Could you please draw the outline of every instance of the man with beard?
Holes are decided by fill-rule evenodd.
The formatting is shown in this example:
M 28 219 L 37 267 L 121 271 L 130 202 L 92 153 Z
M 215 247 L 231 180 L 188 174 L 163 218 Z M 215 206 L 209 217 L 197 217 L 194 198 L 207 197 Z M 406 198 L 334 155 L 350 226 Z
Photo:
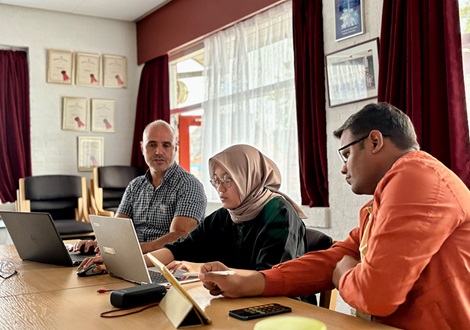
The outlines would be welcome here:
M 181 237 L 186 237 L 189 232 L 194 229 L 204 216 L 207 202 L 202 183 L 175 162 L 177 147 L 175 132 L 169 124 L 161 120 L 157 120 L 147 125 L 143 133 L 143 139 L 140 144 L 142 153 L 149 168 L 145 174 L 136 178 L 129 183 L 116 213 L 116 217 L 132 218 L 138 238 L 141 243 L 142 252 L 146 253 L 163 247 L 164 243 L 170 243 Z M 96 241 L 79 241 L 74 247 L 75 251 L 80 250 L 81 246 L 85 244 L 85 252 L 96 246 Z M 80 268 L 93 262 L 98 263 L 102 262 L 101 256 L 93 258 L 88 258 L 78 267 Z M 97 271 L 105 267 L 100 265 L 93 270 Z

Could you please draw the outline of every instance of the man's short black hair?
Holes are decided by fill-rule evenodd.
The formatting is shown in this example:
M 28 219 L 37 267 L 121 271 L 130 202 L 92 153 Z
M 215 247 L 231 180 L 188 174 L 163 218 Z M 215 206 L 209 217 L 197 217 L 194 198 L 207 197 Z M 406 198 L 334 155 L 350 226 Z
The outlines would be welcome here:
M 353 136 L 359 138 L 368 134 L 373 130 L 377 130 L 387 137 L 399 148 L 404 150 L 412 148 L 418 150 L 419 146 L 413 125 L 409 117 L 403 112 L 392 105 L 384 103 L 376 103 L 368 104 L 358 112 L 350 116 L 341 127 L 334 131 L 334 136 L 340 139 L 344 130 L 349 130 Z

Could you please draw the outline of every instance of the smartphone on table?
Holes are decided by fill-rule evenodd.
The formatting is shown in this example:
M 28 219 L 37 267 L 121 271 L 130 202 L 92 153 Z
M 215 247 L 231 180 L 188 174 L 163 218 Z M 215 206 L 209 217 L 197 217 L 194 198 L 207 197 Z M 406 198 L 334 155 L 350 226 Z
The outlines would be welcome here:
M 249 320 L 269 316 L 285 313 L 292 312 L 292 308 L 276 303 L 270 303 L 268 304 L 258 305 L 240 309 L 234 310 L 229 311 L 229 316 L 242 320 Z

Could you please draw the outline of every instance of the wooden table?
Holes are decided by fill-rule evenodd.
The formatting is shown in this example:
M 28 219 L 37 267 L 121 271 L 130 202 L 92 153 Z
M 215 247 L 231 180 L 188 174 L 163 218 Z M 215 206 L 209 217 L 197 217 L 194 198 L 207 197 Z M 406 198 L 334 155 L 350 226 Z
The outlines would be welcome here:
M 97 293 L 98 289 L 114 290 L 132 286 L 131 283 L 106 275 L 83 277 L 76 276 L 74 267 L 64 267 L 25 261 L 21 261 L 13 245 L 0 245 L 0 260 L 9 260 L 15 263 L 18 273 L 7 279 L 0 279 L 0 329 L 146 329 L 153 328 L 161 330 L 175 329 L 158 306 L 151 308 L 139 313 L 117 318 L 101 318 L 100 313 L 114 309 L 109 300 L 109 293 Z M 293 312 L 288 314 L 318 319 L 326 324 L 328 330 L 341 329 L 393 329 L 373 322 L 368 322 L 351 316 L 308 304 L 286 297 L 258 297 L 235 299 L 229 299 L 221 296 L 213 297 L 202 286 L 200 282 L 184 284 L 190 294 L 212 319 L 212 324 L 201 327 L 203 329 L 252 329 L 259 320 L 245 321 L 236 320 L 228 316 L 228 310 L 273 302 L 277 302 L 291 307 Z

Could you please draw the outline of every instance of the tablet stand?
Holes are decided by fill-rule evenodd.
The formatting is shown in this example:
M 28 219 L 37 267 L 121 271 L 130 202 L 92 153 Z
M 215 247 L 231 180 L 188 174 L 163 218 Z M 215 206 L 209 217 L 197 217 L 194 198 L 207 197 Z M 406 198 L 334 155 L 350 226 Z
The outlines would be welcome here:
M 176 328 L 188 327 L 191 326 L 191 327 L 205 324 L 204 319 L 199 313 L 197 309 L 193 305 L 186 297 L 173 287 L 171 287 L 159 304 L 164 313 L 175 327 Z

